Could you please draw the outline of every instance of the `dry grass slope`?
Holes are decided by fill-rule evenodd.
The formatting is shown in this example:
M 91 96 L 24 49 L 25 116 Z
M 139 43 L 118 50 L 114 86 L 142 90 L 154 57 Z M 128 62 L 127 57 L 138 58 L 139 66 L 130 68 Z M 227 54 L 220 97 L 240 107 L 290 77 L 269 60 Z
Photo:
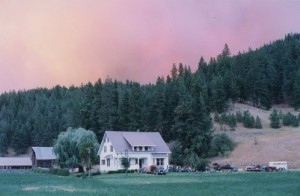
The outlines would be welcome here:
M 290 127 L 283 127 L 279 129 L 271 129 L 269 125 L 269 117 L 271 112 L 275 109 L 280 110 L 284 113 L 290 112 L 298 115 L 299 113 L 290 108 L 282 106 L 276 106 L 268 111 L 252 107 L 252 106 L 241 104 L 236 104 L 228 111 L 234 113 L 237 111 L 244 111 L 249 110 L 254 117 L 258 116 L 261 118 L 263 125 L 263 129 L 246 129 L 240 123 L 235 131 L 225 131 L 233 140 L 237 142 L 237 145 L 235 149 L 229 157 L 220 157 L 212 159 L 211 162 L 228 163 L 232 164 L 240 168 L 245 168 L 245 166 L 252 163 L 256 163 L 266 165 L 270 161 L 288 161 L 288 165 L 289 169 L 300 169 L 300 152 L 299 148 L 300 140 L 300 127 L 296 128 Z M 213 124 L 217 133 L 222 133 L 219 124 Z

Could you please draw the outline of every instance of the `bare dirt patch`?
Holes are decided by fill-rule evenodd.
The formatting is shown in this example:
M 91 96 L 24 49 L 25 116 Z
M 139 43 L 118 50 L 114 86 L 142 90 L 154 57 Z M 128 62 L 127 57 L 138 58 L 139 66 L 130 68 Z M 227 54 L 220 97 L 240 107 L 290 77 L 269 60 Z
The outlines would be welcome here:
M 31 191 L 44 190 L 52 192 L 60 191 L 69 192 L 81 192 L 84 190 L 73 187 L 57 186 L 30 186 L 22 188 L 22 190 L 27 191 Z

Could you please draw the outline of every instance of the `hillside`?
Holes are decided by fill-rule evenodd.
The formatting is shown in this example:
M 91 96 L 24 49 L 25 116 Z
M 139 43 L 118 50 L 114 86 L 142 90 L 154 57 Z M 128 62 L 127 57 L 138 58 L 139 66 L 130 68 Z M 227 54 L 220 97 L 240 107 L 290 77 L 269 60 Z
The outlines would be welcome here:
M 270 161 L 288 161 L 288 165 L 290 169 L 300 169 L 300 152 L 299 150 L 300 132 L 299 128 L 289 127 L 284 126 L 279 129 L 271 129 L 269 125 L 269 115 L 273 109 L 281 110 L 284 113 L 291 112 L 295 114 L 299 113 L 288 107 L 280 105 L 275 106 L 268 111 L 256 108 L 248 105 L 240 104 L 236 104 L 231 108 L 230 112 L 242 111 L 249 110 L 251 114 L 255 116 L 257 115 L 261 118 L 263 125 L 263 129 L 250 129 L 244 128 L 242 124 L 239 124 L 235 131 L 226 131 L 226 134 L 238 144 L 229 157 L 215 158 L 211 160 L 211 162 L 226 163 L 232 164 L 239 168 L 245 168 L 246 165 L 254 163 L 265 165 Z M 218 124 L 214 124 L 217 133 L 222 133 Z

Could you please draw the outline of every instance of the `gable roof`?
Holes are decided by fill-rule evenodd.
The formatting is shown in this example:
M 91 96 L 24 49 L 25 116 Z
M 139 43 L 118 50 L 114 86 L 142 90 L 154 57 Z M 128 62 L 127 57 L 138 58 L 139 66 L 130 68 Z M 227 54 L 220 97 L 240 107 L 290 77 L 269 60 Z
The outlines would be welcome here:
M 56 156 L 53 151 L 53 147 L 32 147 L 33 151 L 35 152 L 36 160 L 52 160 L 56 159 Z
M 113 131 L 106 131 L 103 138 L 108 137 L 112 144 L 114 148 L 116 153 L 124 153 L 125 151 L 132 152 L 133 152 L 132 147 L 137 146 L 149 146 L 154 147 L 154 151 L 151 151 L 151 153 L 171 153 L 170 149 L 169 148 L 161 136 L 159 132 L 133 132 Z M 104 140 L 102 140 L 103 144 Z M 100 153 L 99 151 L 98 154 Z
M 0 160 L 0 166 L 32 166 L 32 162 L 30 158 L 31 157 L 1 157 Z

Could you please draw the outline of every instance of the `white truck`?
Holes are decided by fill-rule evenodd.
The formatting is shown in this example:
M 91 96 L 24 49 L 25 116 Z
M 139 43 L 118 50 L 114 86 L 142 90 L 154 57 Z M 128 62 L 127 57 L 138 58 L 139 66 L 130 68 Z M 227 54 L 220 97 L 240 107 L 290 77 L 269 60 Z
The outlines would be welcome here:
M 281 171 L 288 170 L 288 168 L 287 161 L 278 161 L 274 162 L 269 162 L 269 167 L 276 167 L 277 172 L 278 171 Z

